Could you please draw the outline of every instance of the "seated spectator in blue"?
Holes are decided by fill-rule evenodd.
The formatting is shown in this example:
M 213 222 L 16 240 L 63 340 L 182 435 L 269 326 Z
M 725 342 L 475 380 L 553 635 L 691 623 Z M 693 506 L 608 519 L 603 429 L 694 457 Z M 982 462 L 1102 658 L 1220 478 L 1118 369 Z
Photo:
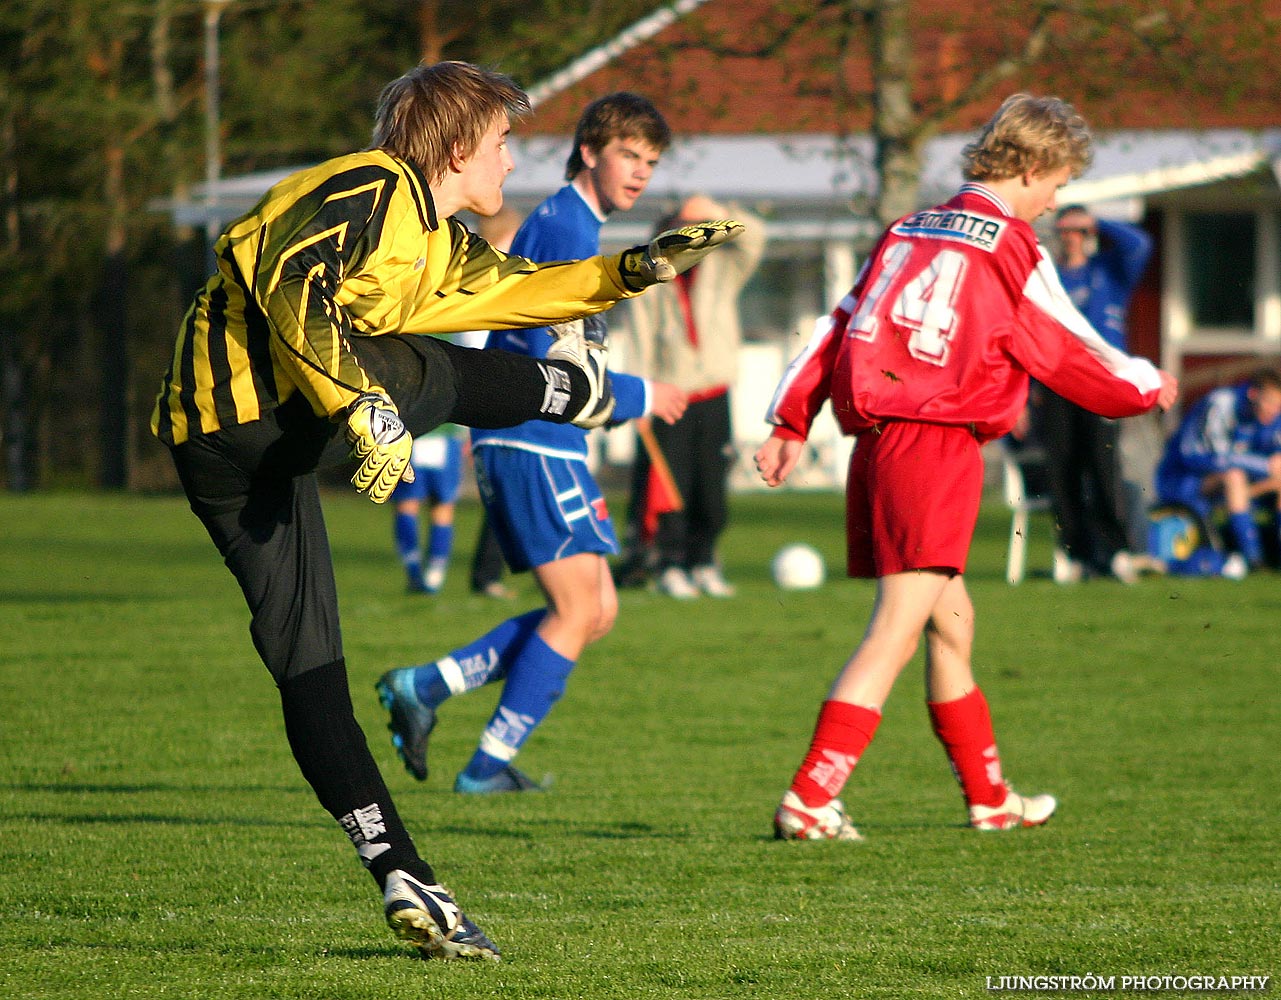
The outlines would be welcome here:
M 1263 546 L 1252 511 L 1255 501 L 1270 494 L 1275 495 L 1274 515 L 1281 500 L 1281 371 L 1267 367 L 1258 371 L 1246 382 L 1213 390 L 1196 403 L 1186 414 L 1168 442 L 1155 476 L 1159 502 L 1184 504 L 1208 520 L 1214 505 L 1223 504 L 1234 543 L 1252 569 L 1263 563 Z

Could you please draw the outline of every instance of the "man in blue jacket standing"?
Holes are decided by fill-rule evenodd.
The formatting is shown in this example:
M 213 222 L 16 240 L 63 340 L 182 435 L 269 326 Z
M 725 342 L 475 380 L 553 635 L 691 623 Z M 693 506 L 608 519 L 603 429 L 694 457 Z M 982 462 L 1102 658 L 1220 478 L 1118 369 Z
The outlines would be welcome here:
M 1057 583 L 1077 582 L 1088 572 L 1096 572 L 1132 584 L 1137 576 L 1127 537 L 1120 463 L 1120 424 L 1081 408 L 1041 387 L 1036 412 L 1037 430 L 1045 450 L 1057 539 L 1054 576 Z M 1097 218 L 1082 205 L 1070 205 L 1058 211 L 1055 226 L 1059 252 L 1056 262 L 1063 287 L 1094 328 L 1112 345 L 1128 353 L 1126 320 L 1129 302 L 1152 253 L 1152 238 L 1142 229 L 1122 222 Z

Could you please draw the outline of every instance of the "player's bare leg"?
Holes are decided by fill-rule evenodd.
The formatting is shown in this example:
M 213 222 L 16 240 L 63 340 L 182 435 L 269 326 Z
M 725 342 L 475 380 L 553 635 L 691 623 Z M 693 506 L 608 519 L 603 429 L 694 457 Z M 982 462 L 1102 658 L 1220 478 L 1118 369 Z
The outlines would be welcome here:
M 962 577 L 959 573 L 949 581 L 940 594 L 926 627 L 926 694 L 930 702 L 944 702 L 963 697 L 975 687 L 971 661 L 974 633 L 974 610 Z
M 915 654 L 924 627 L 950 576 L 936 571 L 912 571 L 880 577 L 870 622 L 858 648 L 835 681 L 820 711 L 810 748 L 775 813 L 774 828 L 777 839 L 832 839 L 854 841 L 863 839 L 846 814 L 841 800 L 837 797 L 879 725 L 881 709 L 898 675 Z
M 1242 512 L 1248 509 L 1251 498 L 1250 482 L 1244 470 L 1235 468 L 1226 470 L 1223 474 L 1222 482 L 1225 504 L 1229 512 L 1236 513 Z
M 921 570 L 888 575 L 878 579 L 876 596 L 870 621 L 862 641 L 830 689 L 829 699 L 879 710 L 884 704 L 897 677 L 916 652 L 921 635 L 950 579 L 949 575 L 941 571 Z
M 971 827 L 983 830 L 1003 830 L 1042 824 L 1051 817 L 1058 803 L 1050 795 L 1024 796 L 1011 789 L 1004 780 L 987 702 L 971 671 L 975 613 L 961 575 L 956 575 L 945 586 L 934 607 L 926 631 L 926 684 L 927 702 L 934 731 L 944 747 L 965 798 Z
M 569 659 L 577 660 L 585 647 L 603 637 L 612 629 L 618 613 L 618 597 L 606 559 L 595 553 L 580 553 L 534 568 L 534 575 L 547 600 L 548 613 L 537 630 L 551 648 Z

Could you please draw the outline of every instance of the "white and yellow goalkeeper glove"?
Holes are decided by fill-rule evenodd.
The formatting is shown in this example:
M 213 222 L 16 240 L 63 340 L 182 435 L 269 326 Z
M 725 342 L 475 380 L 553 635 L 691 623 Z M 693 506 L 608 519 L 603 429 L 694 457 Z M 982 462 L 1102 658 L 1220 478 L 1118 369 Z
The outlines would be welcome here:
M 381 392 L 368 392 L 357 398 L 348 408 L 345 434 L 353 455 L 361 463 L 350 480 L 358 491 L 367 495 L 376 503 L 384 503 L 401 481 L 413 482 L 415 477 L 410 461 L 413 441 L 391 400 Z
M 671 281 L 697 264 L 715 248 L 739 236 L 745 229 L 743 224 L 734 220 L 720 220 L 688 224 L 659 234 L 646 245 L 634 247 L 622 253 L 619 262 L 622 279 L 630 290 L 639 291 L 654 284 Z

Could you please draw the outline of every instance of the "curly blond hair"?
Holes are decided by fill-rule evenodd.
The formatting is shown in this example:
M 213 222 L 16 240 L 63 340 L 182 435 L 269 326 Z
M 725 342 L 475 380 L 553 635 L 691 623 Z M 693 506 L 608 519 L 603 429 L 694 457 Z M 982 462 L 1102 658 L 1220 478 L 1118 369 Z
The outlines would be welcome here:
M 982 181 L 1004 180 L 1027 173 L 1043 174 L 1068 165 L 1073 177 L 1079 176 L 1090 163 L 1092 138 L 1085 121 L 1070 104 L 1056 97 L 1037 97 L 1024 92 L 1008 97 L 989 121 L 984 125 L 977 138 L 963 149 L 963 174 L 967 180 Z

